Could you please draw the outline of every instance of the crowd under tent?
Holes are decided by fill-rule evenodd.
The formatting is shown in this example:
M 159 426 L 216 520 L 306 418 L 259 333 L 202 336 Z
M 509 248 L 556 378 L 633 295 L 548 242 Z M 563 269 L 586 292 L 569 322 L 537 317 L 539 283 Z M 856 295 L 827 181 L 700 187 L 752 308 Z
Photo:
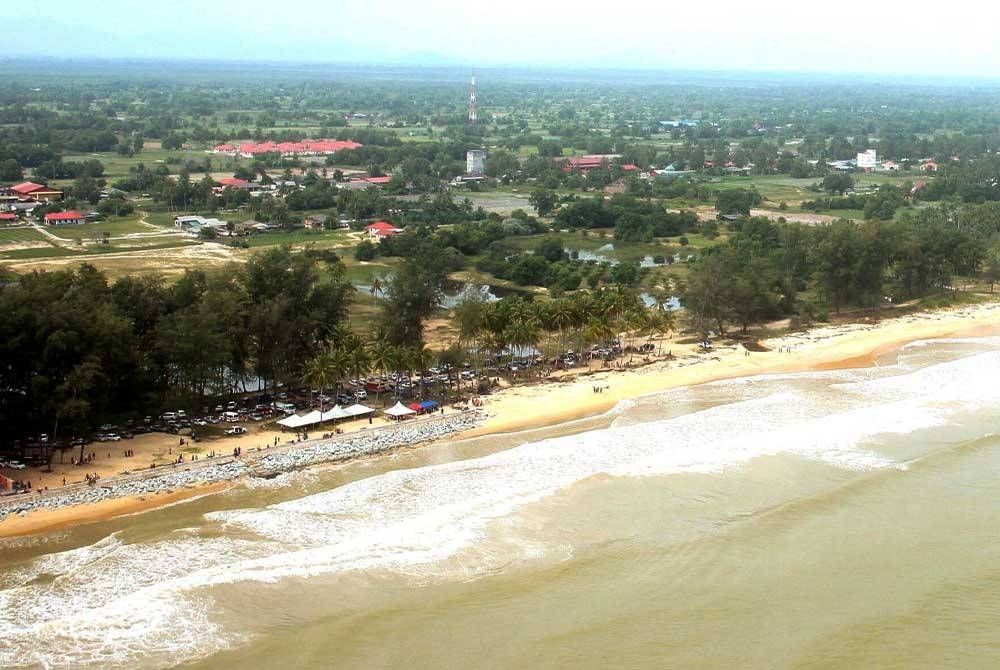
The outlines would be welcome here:
M 288 428 L 295 429 L 336 420 L 341 419 L 350 418 L 354 416 L 338 405 L 325 412 L 314 410 L 303 416 L 293 415 L 277 422 L 278 424 Z
M 384 414 L 395 418 L 398 420 L 406 416 L 416 414 L 416 411 L 405 406 L 401 402 L 397 401 L 397 403 L 391 408 L 384 410 Z

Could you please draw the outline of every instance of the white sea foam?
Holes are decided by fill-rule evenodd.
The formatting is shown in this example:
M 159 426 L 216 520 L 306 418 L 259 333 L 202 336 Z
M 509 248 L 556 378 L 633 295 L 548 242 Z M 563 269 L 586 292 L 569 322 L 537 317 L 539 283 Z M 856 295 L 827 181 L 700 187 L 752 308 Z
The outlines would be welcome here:
M 172 665 L 234 642 L 233 633 L 216 628 L 206 587 L 247 580 L 265 582 L 350 570 L 386 569 L 426 576 L 436 570 L 452 579 L 475 576 L 539 554 L 538 539 L 519 533 L 516 511 L 599 474 L 626 477 L 663 476 L 683 472 L 721 472 L 762 456 L 786 453 L 851 471 L 903 466 L 878 453 L 878 438 L 947 424 L 961 413 L 998 405 L 1000 390 L 994 382 L 1000 372 L 1000 352 L 990 352 L 894 376 L 812 373 L 797 378 L 826 385 L 778 385 L 770 392 L 774 378 L 758 378 L 764 394 L 736 392 L 732 402 L 670 419 L 610 428 L 534 442 L 476 459 L 384 473 L 317 494 L 264 508 L 216 512 L 206 515 L 210 531 L 241 530 L 242 534 L 187 533 L 150 544 L 124 545 L 115 537 L 85 548 L 38 559 L 4 581 L 0 611 L 24 614 L 0 619 L 0 637 L 6 644 L 0 663 L 56 667 L 128 667 L 141 658 L 145 665 Z M 41 575 L 56 575 L 46 584 L 31 583 Z M 176 635 L 179 625 L 198 634 Z

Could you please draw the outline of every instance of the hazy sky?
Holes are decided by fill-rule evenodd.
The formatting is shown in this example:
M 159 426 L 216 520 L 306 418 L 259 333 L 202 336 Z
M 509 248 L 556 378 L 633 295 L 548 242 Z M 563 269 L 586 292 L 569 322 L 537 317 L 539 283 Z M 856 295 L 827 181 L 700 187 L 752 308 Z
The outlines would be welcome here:
M 1000 49 L 994 38 L 1000 7 L 982 0 L 956 0 L 932 5 L 924 0 L 903 3 L 850 0 L 819 2 L 807 0 L 715 1 L 639 0 L 621 3 L 520 1 L 484 2 L 450 0 L 296 1 L 285 4 L 271 0 L 162 0 L 158 2 L 51 0 L 41 3 L 21 3 L 4 11 L 8 25 L 0 55 L 23 55 L 260 60 L 265 61 L 346 61 L 362 63 L 439 58 L 465 65 L 533 64 L 652 68 L 895 73 L 1000 76 Z

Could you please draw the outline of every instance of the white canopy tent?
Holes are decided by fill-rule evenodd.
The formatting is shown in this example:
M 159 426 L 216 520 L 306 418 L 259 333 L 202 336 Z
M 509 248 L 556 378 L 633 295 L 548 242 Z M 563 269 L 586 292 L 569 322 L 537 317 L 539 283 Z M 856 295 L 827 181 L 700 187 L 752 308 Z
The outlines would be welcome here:
M 344 409 L 347 414 L 353 417 L 365 415 L 374 413 L 377 410 L 360 404 L 355 404 Z
M 403 405 L 398 400 L 397 403 L 391 408 L 384 410 L 384 414 L 398 419 L 416 413 L 415 411 Z
M 325 412 L 314 410 L 303 416 L 293 415 L 277 422 L 280 425 L 294 429 L 339 419 L 349 418 L 353 416 L 338 405 Z
M 287 428 L 296 429 L 311 424 L 308 419 L 308 415 L 302 416 L 293 414 L 278 421 L 277 423 L 282 426 Z

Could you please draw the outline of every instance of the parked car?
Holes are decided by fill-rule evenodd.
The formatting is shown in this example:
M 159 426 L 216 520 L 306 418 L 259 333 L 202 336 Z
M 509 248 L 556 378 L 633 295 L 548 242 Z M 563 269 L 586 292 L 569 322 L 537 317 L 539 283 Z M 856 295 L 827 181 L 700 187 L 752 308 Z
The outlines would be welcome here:
M 109 441 L 118 442 L 122 440 L 121 436 L 116 433 L 110 433 L 106 435 L 107 440 Z
M 24 464 L 19 461 L 15 460 L 11 460 L 6 463 L 6 467 L 18 470 L 22 470 L 26 468 L 25 464 Z
M 175 412 L 166 412 L 161 415 L 160 419 L 165 422 L 168 422 L 176 420 L 177 416 Z
M 363 400 L 367 398 L 367 393 L 366 391 L 362 389 L 358 389 L 358 390 L 354 392 L 354 395 L 357 400 Z
M 254 421 L 259 421 L 263 420 L 263 416 L 261 414 L 254 412 L 256 413 L 254 413 L 250 415 L 250 419 Z
M 209 422 L 205 419 L 197 419 L 192 422 L 196 426 L 207 426 Z
M 225 433 L 227 435 L 239 435 L 248 433 L 247 429 L 241 426 L 235 426 L 226 430 Z

